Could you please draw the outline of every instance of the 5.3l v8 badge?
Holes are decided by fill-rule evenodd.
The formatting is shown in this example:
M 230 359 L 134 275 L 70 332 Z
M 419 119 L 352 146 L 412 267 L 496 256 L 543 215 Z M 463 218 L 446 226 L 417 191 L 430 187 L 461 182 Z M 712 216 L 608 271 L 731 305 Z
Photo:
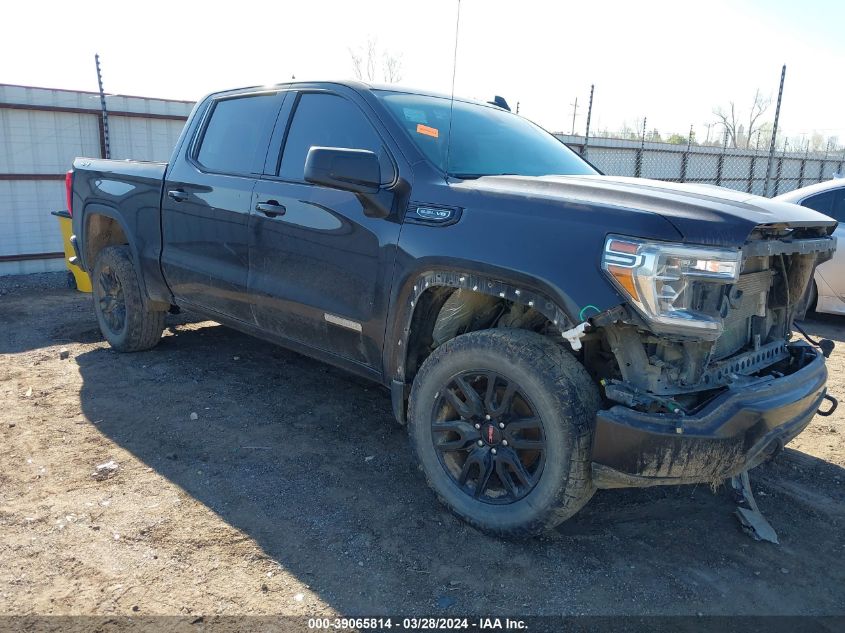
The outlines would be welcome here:
M 427 224 L 449 224 L 455 222 L 459 217 L 460 213 L 459 209 L 446 207 L 438 207 L 423 205 L 416 205 L 412 204 L 409 208 L 406 216 L 406 220 L 414 221 Z

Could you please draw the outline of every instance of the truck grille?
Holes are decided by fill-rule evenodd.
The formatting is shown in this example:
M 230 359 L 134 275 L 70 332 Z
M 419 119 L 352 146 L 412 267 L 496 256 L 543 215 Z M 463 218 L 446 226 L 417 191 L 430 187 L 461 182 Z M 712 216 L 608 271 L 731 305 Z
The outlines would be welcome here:
M 751 333 L 751 317 L 756 315 L 765 316 L 768 292 L 772 282 L 772 270 L 765 270 L 760 272 L 750 273 L 741 275 L 732 292 L 732 296 L 736 297 L 733 302 L 734 306 L 729 309 L 724 320 L 724 330 L 721 336 L 716 341 L 713 352 L 713 359 L 722 359 L 740 350 L 750 343 Z

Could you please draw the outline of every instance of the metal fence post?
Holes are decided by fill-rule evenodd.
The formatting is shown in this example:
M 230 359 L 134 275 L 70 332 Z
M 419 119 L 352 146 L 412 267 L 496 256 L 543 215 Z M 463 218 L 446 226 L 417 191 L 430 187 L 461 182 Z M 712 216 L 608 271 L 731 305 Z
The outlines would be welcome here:
M 779 117 L 782 99 L 785 76 L 786 67 L 785 63 L 782 68 L 779 90 L 776 108 L 769 154 L 767 165 L 764 193 L 765 197 L 769 195 L 769 186 L 771 174 L 771 170 L 774 158 L 775 151 Z
M 584 141 L 582 149 L 582 155 L 586 160 L 587 156 L 587 148 L 589 140 L 591 117 L 592 108 L 593 104 L 594 84 L 591 87 L 587 116 Z
M 804 187 L 803 186 L 805 171 L 806 164 L 809 152 L 809 141 L 807 141 L 804 158 L 801 160 L 799 172 L 799 177 L 798 188 Z
M 787 152 L 788 146 L 788 139 L 785 139 L 784 144 L 783 152 L 778 160 L 775 182 L 774 191 L 773 196 L 777 196 L 779 192 L 779 187 L 782 175 L 783 162 L 785 158 Z
M 101 114 L 100 118 L 101 126 L 101 152 L 106 159 L 110 158 L 110 143 L 108 117 L 105 94 L 104 92 L 101 72 L 99 55 L 95 53 L 95 61 L 101 106 Z
M 647 121 L 647 117 L 644 117 L 643 122 L 643 128 L 641 140 L 641 145 L 636 155 L 635 168 L 635 177 L 641 177 L 643 156 L 645 139 L 646 127 Z
M 727 147 L 728 131 L 725 127 L 723 146 L 723 152 L 718 156 L 717 162 L 717 166 L 716 185 L 721 186 L 722 175 L 725 155 Z
M 829 140 L 826 146 L 825 152 L 821 160 L 820 160 L 818 176 L 818 182 L 822 182 L 824 175 L 824 167 L 828 157 L 831 147 L 830 141 Z
M 755 149 L 754 153 L 751 157 L 749 170 L 748 175 L 748 181 L 746 189 L 747 193 L 751 194 L 753 190 L 753 183 L 755 166 L 758 150 L 759 149 Z
M 691 149 L 691 145 L 694 134 L 693 127 L 691 124 L 689 135 L 688 138 L 688 142 L 686 151 L 682 155 L 681 169 L 680 178 L 680 182 L 685 182 L 686 178 L 689 156 Z

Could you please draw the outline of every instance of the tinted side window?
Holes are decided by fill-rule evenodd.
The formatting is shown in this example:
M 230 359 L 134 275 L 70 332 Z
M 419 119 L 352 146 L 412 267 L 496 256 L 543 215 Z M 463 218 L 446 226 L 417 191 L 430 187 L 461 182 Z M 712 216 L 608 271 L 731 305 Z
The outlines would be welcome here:
M 390 182 L 393 178 L 393 168 L 379 136 L 365 116 L 355 104 L 339 96 L 325 93 L 305 93 L 300 96 L 283 150 L 282 159 L 278 175 L 285 179 L 303 181 L 304 165 L 309 149 L 314 146 L 371 150 L 379 156 L 382 174 L 382 183 Z
M 833 198 L 831 211 L 830 215 L 839 222 L 841 223 L 845 222 L 845 188 L 833 191 Z
M 828 215 L 831 215 L 833 198 L 833 192 L 830 191 L 819 194 L 817 194 L 806 199 L 802 202 L 802 206 L 804 206 Z
M 228 173 L 248 173 L 260 171 L 269 140 L 273 121 L 279 106 L 279 95 L 269 94 L 220 100 L 214 105 L 210 120 L 203 135 L 197 158 L 200 164 L 212 171 Z

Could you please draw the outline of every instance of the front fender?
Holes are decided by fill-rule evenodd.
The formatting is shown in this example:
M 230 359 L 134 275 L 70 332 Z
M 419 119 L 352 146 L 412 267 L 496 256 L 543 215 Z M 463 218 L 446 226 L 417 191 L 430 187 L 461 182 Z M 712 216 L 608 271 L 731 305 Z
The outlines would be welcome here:
M 569 329 L 600 310 L 595 306 L 578 307 L 569 296 L 558 289 L 553 289 L 523 275 L 494 267 L 471 266 L 469 262 L 445 262 L 438 266 L 431 265 L 404 275 L 402 280 L 396 284 L 391 302 L 391 316 L 389 320 L 393 325 L 386 343 L 384 361 L 387 375 L 390 379 L 404 383 L 407 379 L 406 357 L 413 318 L 421 296 L 431 289 L 441 287 L 469 290 L 523 304 L 535 309 L 542 314 L 562 331 Z
M 390 381 L 404 376 L 405 370 L 397 360 L 402 355 L 396 351 L 407 334 L 412 312 L 413 295 L 420 292 L 420 284 L 438 282 L 425 276 L 441 274 L 446 283 L 478 285 L 480 290 L 517 301 L 531 294 L 549 319 L 565 330 L 621 304 L 625 301 L 600 268 L 606 235 L 611 232 L 654 239 L 677 240 L 680 235 L 669 222 L 657 214 L 638 212 L 616 206 L 596 205 L 581 201 L 515 191 L 495 191 L 448 185 L 418 187 L 415 199 L 435 206 L 439 204 L 462 210 L 458 221 L 448 226 L 405 222 L 401 232 L 395 265 L 385 349 L 385 373 Z M 461 282 L 461 275 L 471 281 Z

